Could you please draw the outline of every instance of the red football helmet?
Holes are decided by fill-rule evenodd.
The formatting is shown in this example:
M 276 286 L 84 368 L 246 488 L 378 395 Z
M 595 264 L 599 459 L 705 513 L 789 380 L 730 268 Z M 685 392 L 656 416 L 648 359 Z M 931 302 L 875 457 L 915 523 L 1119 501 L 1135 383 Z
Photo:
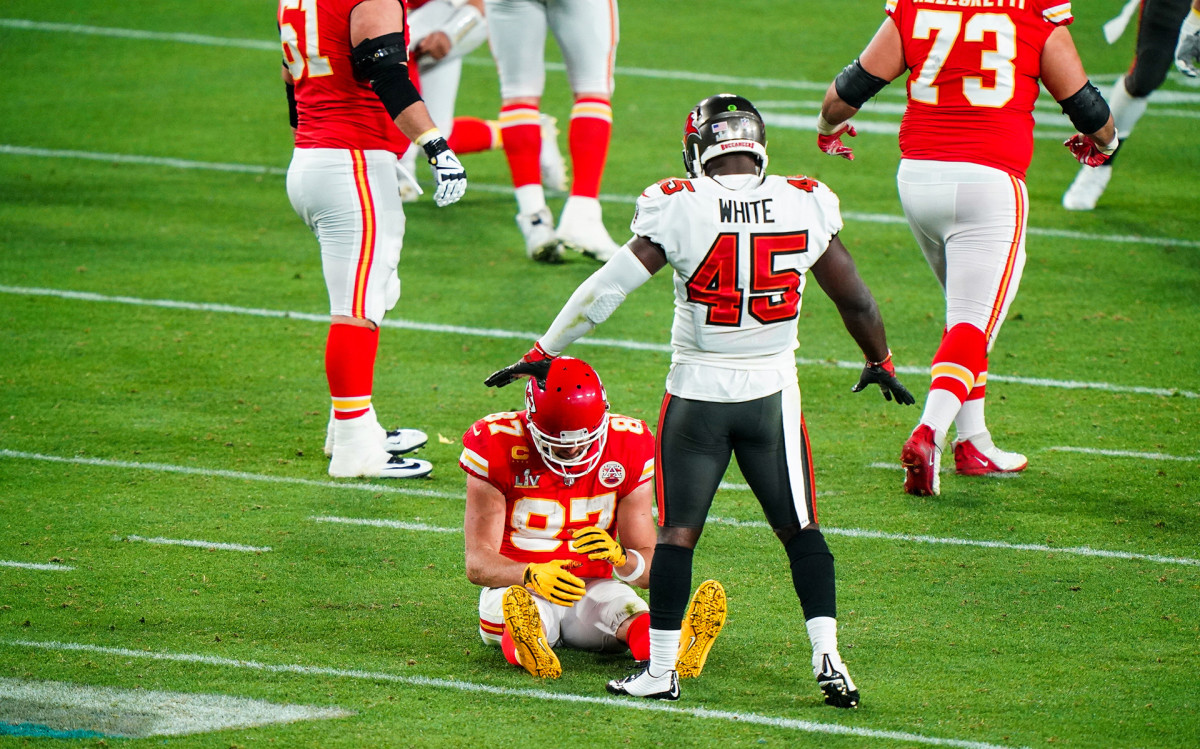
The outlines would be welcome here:
M 526 388 L 526 404 L 530 434 L 543 460 L 552 471 L 563 478 L 574 479 L 588 474 L 598 465 L 607 440 L 609 406 L 603 386 L 598 375 L 591 366 L 581 360 L 565 356 L 554 359 L 543 382 L 531 377 Z

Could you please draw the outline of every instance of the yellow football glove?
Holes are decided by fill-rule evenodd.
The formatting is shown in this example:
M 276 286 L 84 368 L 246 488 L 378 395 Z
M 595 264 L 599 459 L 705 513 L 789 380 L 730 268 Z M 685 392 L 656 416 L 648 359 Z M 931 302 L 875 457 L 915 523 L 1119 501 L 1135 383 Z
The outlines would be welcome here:
M 563 567 L 576 566 L 577 562 L 566 560 L 553 560 L 545 563 L 530 563 L 525 570 L 523 580 L 524 586 L 555 604 L 569 607 L 582 598 L 586 592 L 585 583 Z
M 626 564 L 627 558 L 626 550 L 606 531 L 596 526 L 590 526 L 574 531 L 572 547 L 578 553 L 588 554 L 589 559 L 608 561 L 616 567 L 620 567 Z

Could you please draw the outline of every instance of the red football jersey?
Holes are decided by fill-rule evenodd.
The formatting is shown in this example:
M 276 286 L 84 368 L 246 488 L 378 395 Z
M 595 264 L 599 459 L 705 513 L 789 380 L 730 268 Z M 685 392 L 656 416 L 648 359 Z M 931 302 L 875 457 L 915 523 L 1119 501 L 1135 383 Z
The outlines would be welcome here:
M 340 148 L 362 150 L 386 150 L 402 154 L 408 143 L 369 84 L 354 77 L 351 64 L 350 13 L 363 0 L 280 0 L 278 17 L 284 60 L 295 80 L 295 94 L 299 119 L 295 141 L 298 148 Z M 404 36 L 407 43 L 407 23 Z
M 579 577 L 611 578 L 612 564 L 602 561 L 593 561 L 569 548 L 573 530 L 594 525 L 616 536 L 616 520 L 621 498 L 654 477 L 654 438 L 645 421 L 610 413 L 607 441 L 597 468 L 571 483 L 548 469 L 528 432 L 527 411 L 494 413 L 476 422 L 463 436 L 463 450 L 458 464 L 465 471 L 492 484 L 506 497 L 507 517 L 500 553 L 520 562 L 545 562 L 556 559 L 579 560 L 580 566 L 570 570 Z
M 886 11 L 896 24 L 903 39 L 905 62 L 910 71 L 907 82 L 908 104 L 901 125 L 899 142 L 903 158 L 969 162 L 997 168 L 1023 179 L 1033 154 L 1033 108 L 1039 92 L 1040 60 L 1046 40 L 1055 27 L 1073 22 L 1069 0 L 887 0 Z

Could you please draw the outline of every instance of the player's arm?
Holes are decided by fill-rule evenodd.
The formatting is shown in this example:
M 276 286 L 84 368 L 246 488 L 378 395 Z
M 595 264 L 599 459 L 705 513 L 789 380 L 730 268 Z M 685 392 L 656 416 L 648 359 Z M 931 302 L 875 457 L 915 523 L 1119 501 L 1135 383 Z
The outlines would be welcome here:
M 910 392 L 896 379 L 882 319 L 875 299 L 858 272 L 852 257 L 838 236 L 834 235 L 825 252 L 810 269 L 822 289 L 835 304 L 846 328 L 859 346 L 866 358 L 867 364 L 853 390 L 858 393 L 870 384 L 879 384 L 886 400 L 891 400 L 894 396 L 898 404 L 909 405 L 916 401 Z
M 355 76 L 368 81 L 401 132 L 410 140 L 423 148 L 431 166 L 436 184 L 434 198 L 437 206 L 445 206 L 457 201 L 465 192 L 467 184 L 465 170 L 434 124 L 422 98 L 409 77 L 404 36 L 405 20 L 403 5 L 395 0 L 363 0 L 350 12 L 351 60 Z
M 643 284 L 667 262 L 661 249 L 644 237 L 635 237 L 574 291 L 547 331 L 519 361 L 493 373 L 485 381 L 485 386 L 502 387 L 523 376 L 544 377 L 551 361 L 565 350 L 569 344 L 588 333 L 605 320 L 622 304 L 628 294 Z
M 642 483 L 634 490 L 620 499 L 618 503 L 616 526 L 619 540 L 627 551 L 627 561 L 624 567 L 614 569 L 619 578 L 633 586 L 647 588 L 649 584 L 649 571 L 657 538 L 657 525 L 652 513 L 654 502 L 654 482 L 650 480 Z
M 466 577 L 474 584 L 489 587 L 502 587 L 522 584 L 526 565 L 503 556 L 500 552 L 506 518 L 506 504 L 504 496 L 495 486 L 476 476 L 468 473 L 466 503 L 464 521 Z
M 281 76 L 285 86 L 285 92 L 288 105 L 290 126 L 294 132 L 298 125 L 298 114 L 297 103 L 295 97 L 295 80 L 286 64 L 282 65 Z
M 413 43 L 413 57 L 420 59 L 422 71 L 439 61 L 458 58 L 471 52 L 487 39 L 484 0 L 467 0 L 460 3 L 441 26 Z
M 906 70 L 901 36 L 894 22 L 889 18 L 884 21 L 867 47 L 858 58 L 844 68 L 830 85 L 826 93 L 817 125 L 819 148 L 826 153 L 853 160 L 853 151 L 841 141 L 842 134 L 853 138 L 857 133 L 849 121 L 868 100 Z
M 1080 133 L 1063 143 L 1082 164 L 1097 166 L 1107 161 L 1119 145 L 1118 135 L 1109 107 L 1098 90 L 1088 78 L 1069 31 L 1065 26 L 1058 26 L 1048 37 L 1041 56 L 1041 80 L 1046 89 L 1060 105 Z

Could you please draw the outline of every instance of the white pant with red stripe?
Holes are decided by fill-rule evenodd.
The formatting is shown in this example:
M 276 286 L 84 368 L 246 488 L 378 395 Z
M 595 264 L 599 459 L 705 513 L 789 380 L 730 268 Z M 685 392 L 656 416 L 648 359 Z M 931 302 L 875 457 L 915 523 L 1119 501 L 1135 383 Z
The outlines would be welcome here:
M 947 329 L 966 321 L 986 333 L 989 352 L 1017 292 L 1026 258 L 1025 241 L 1027 222 L 1028 196 L 1024 181 L 998 169 L 969 163 L 902 159 L 897 178 L 900 199 L 911 229 L 927 261 L 945 291 Z
M 614 85 L 615 54 L 620 34 L 616 0 L 487 0 L 486 7 L 489 29 L 489 43 L 499 71 L 502 99 L 543 96 L 545 84 L 546 65 L 544 57 L 547 28 L 552 32 L 562 53 L 570 87 L 573 92 L 611 95 Z
M 381 150 L 318 149 L 296 148 L 287 173 L 287 192 L 293 207 L 317 237 L 321 248 L 323 272 L 329 296 L 331 314 L 367 319 L 378 324 L 400 298 L 400 282 L 397 271 L 405 229 L 405 218 L 398 190 L 395 153 Z
M 628 585 L 613 579 L 588 578 L 584 580 L 587 591 L 582 599 L 567 607 L 554 604 L 537 594 L 533 595 L 550 647 L 566 646 L 578 650 L 600 652 L 619 652 L 627 646 L 615 637 L 617 631 L 625 621 L 649 610 L 647 603 Z M 480 623 L 479 633 L 484 642 L 493 645 L 500 645 L 504 624 L 502 600 L 507 587 L 483 587 L 480 593 L 479 609 Z

